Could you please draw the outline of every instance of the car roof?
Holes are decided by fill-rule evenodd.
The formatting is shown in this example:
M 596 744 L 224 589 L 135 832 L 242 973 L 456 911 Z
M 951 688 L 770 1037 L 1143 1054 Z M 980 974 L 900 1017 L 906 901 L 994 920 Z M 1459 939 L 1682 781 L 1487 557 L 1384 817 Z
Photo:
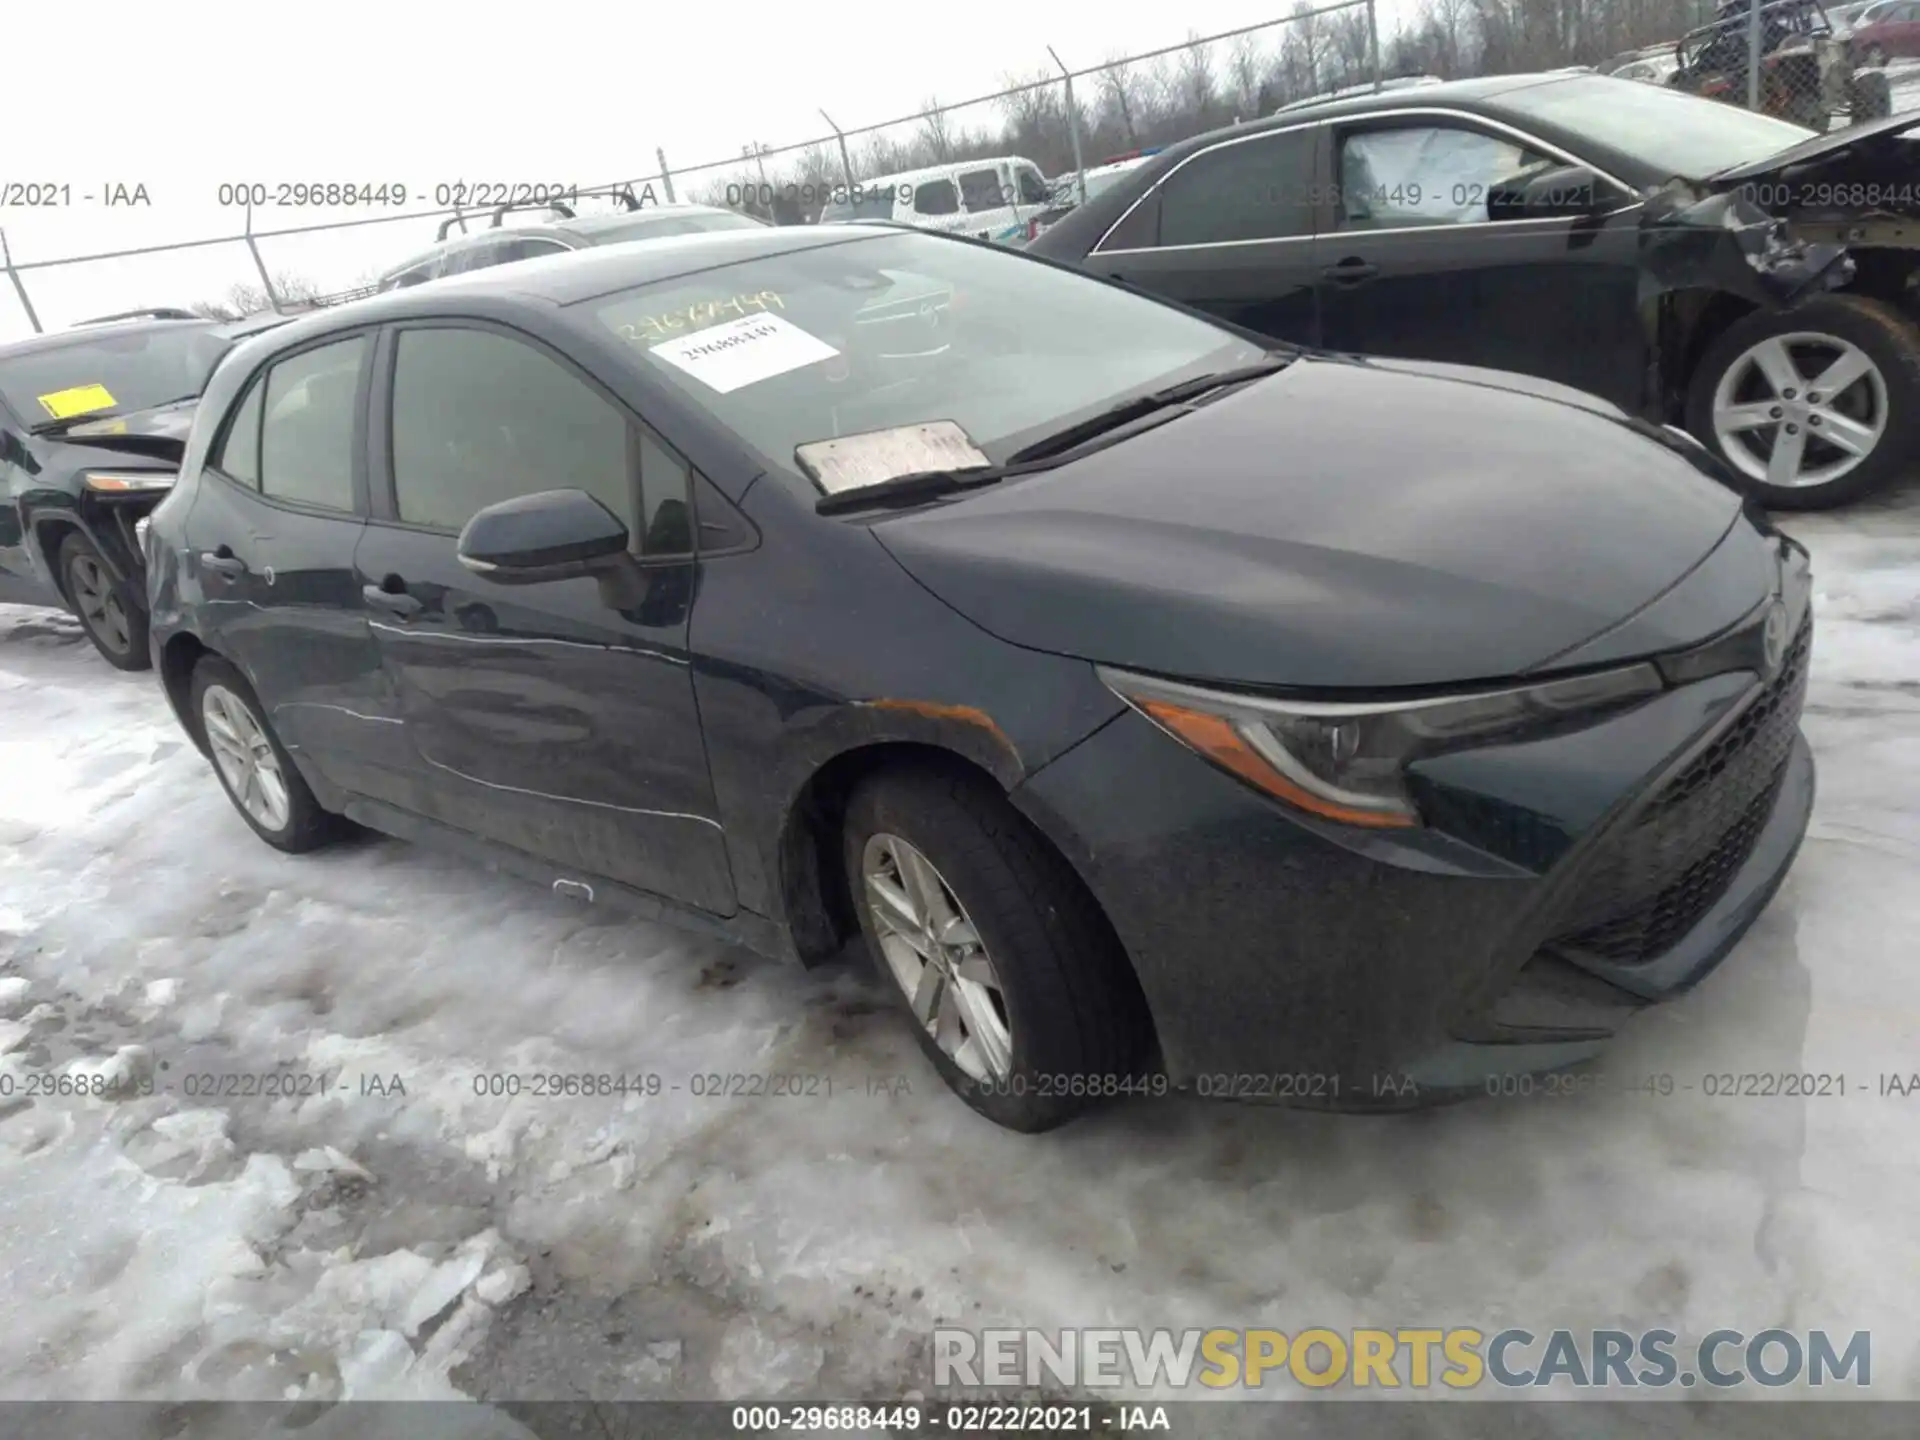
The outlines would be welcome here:
M 452 236 L 382 271 L 379 278 L 383 281 L 441 256 L 484 245 L 504 235 L 565 237 L 572 236 L 590 236 L 657 214 L 677 215 L 738 213 L 722 207 L 688 202 L 668 202 L 641 206 L 637 209 L 581 215 L 516 225 L 489 225 L 482 229 Z
M 443 314 L 454 297 L 518 298 L 561 306 L 761 257 L 879 238 L 880 230 L 831 224 L 826 226 L 765 227 L 662 237 L 639 244 L 588 247 L 445 277 L 430 285 L 384 292 L 293 319 L 277 333 L 275 346 L 301 344 L 310 336 L 425 314 Z M 885 227 L 889 233 L 929 234 L 909 227 Z
M 1022 156 L 1012 155 L 977 157 L 872 177 L 859 183 L 861 187 L 866 188 L 915 183 L 923 179 L 948 177 L 959 171 L 984 168 L 1002 164 L 1020 164 L 1031 165 L 1035 163 Z
M 210 318 L 181 319 L 177 318 L 141 318 L 82 325 L 0 345 L 0 356 L 13 356 L 51 351 L 82 344 L 102 335 L 120 334 L 143 330 L 157 331 L 167 329 L 211 331 L 221 328 L 224 323 Z

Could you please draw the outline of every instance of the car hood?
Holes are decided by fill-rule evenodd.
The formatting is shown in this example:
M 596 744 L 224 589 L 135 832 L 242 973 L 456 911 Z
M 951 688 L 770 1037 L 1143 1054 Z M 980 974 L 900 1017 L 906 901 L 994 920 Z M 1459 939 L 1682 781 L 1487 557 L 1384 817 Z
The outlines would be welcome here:
M 144 410 L 133 411 L 72 426 L 56 435 L 59 441 L 179 463 L 183 456 L 198 404 L 197 399 L 174 402 Z
M 1392 689 L 1494 680 L 1548 668 L 1603 634 L 1612 660 L 1706 637 L 1739 611 L 1708 605 L 1694 621 L 1670 605 L 1643 635 L 1628 622 L 1678 586 L 1742 521 L 1740 497 L 1713 481 L 1705 453 L 1655 443 L 1623 419 L 1526 393 L 1535 383 L 1483 384 L 1480 372 L 1315 357 L 1144 433 L 1059 467 L 874 526 L 876 537 L 927 588 L 989 632 L 1021 646 L 1195 680 L 1319 689 Z

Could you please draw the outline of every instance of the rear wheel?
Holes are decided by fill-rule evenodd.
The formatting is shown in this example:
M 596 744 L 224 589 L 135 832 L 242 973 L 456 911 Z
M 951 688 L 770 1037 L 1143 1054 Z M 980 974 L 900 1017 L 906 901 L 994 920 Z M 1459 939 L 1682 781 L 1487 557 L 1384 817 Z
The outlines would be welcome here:
M 322 808 L 268 723 L 256 695 L 236 667 L 216 656 L 206 655 L 196 664 L 191 690 L 191 712 L 205 739 L 223 788 L 247 824 L 267 843 L 290 853 L 303 853 L 336 838 L 345 823 Z
M 1710 345 L 1690 383 L 1687 428 L 1726 460 L 1746 489 L 1772 509 L 1821 510 L 1845 504 L 1887 482 L 1920 459 L 1920 330 L 1896 308 L 1866 297 L 1829 294 L 1781 312 L 1756 312 L 1734 323 Z
M 1008 1129 L 1044 1131 L 1119 1093 L 1139 1074 L 1151 1040 L 1145 1006 L 1119 943 L 1090 895 L 1056 852 L 1000 794 L 973 777 L 904 767 L 879 773 L 862 784 L 850 800 L 844 831 L 844 864 L 869 957 L 908 1015 L 921 1048 L 949 1086 L 974 1110 Z
M 124 671 L 150 670 L 152 663 L 148 648 L 148 619 L 143 598 L 129 582 L 118 577 L 91 540 L 78 531 L 69 532 L 60 546 L 57 561 L 67 596 L 92 644 L 107 662 Z

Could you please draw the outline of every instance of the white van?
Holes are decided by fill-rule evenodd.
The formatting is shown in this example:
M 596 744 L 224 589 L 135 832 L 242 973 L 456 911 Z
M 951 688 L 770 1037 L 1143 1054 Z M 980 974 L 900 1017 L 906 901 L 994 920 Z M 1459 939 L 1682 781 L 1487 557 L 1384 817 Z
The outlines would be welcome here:
M 953 232 L 1003 243 L 1027 237 L 1027 220 L 1050 206 L 1049 187 L 1037 165 L 1027 159 L 1012 156 L 968 160 L 860 181 L 844 193 L 837 190 L 820 214 L 821 224 L 868 220 L 889 220 L 926 229 Z

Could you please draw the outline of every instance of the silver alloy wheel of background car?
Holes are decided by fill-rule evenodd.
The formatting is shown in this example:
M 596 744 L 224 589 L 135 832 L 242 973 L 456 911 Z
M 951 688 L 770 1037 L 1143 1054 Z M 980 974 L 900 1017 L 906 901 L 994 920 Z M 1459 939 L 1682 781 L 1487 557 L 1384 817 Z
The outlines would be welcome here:
M 938 870 L 914 846 L 892 834 L 875 833 L 866 840 L 862 854 L 863 887 L 875 932 L 892 975 L 908 998 L 914 1014 L 947 1057 L 975 1081 L 1007 1078 L 1012 1066 L 1012 1037 L 1001 983 L 974 925 Z
M 131 651 L 131 628 L 115 583 L 101 562 L 89 554 L 81 553 L 73 556 L 68 568 L 68 577 L 74 601 L 88 630 L 115 654 L 126 655 Z
M 223 685 L 208 685 L 202 697 L 202 723 L 217 766 L 231 793 L 245 812 L 266 830 L 278 832 L 287 826 L 291 812 L 288 790 L 270 740 L 245 701 Z
M 1862 348 L 1836 336 L 1812 332 L 1795 332 L 1765 338 L 1746 349 L 1723 371 L 1714 393 L 1710 417 L 1721 451 L 1736 469 L 1751 479 L 1780 488 L 1814 487 L 1837 481 L 1865 462 L 1883 437 L 1888 421 L 1888 392 L 1884 375 Z M 1765 434 L 1770 444 L 1755 443 Z

